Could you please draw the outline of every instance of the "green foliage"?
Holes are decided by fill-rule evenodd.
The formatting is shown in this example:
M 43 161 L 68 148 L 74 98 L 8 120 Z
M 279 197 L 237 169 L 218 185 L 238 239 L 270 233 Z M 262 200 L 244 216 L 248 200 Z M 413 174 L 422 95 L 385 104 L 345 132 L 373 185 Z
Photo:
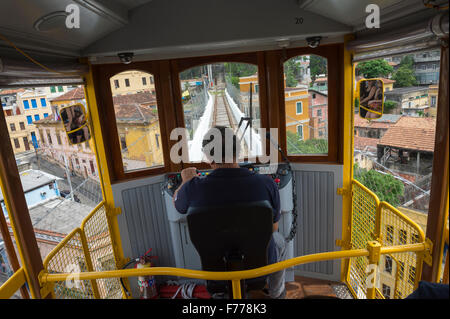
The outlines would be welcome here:
M 363 62 L 358 64 L 356 70 L 357 74 L 362 75 L 366 78 L 371 78 L 386 77 L 391 73 L 394 71 L 393 67 L 388 64 L 388 62 L 383 59 L 376 59 L 378 60 L 374 60 Z
M 180 80 L 185 80 L 197 78 L 200 78 L 204 72 L 203 73 L 204 66 L 201 66 L 197 67 L 191 68 L 180 73 Z
M 417 84 L 417 80 L 414 74 L 414 70 L 406 65 L 403 66 L 399 67 L 394 74 L 392 78 L 392 79 L 396 81 L 394 84 L 394 87 L 406 87 L 413 86 Z
M 284 73 L 286 77 L 286 87 L 296 87 L 298 83 L 298 81 L 296 78 L 296 76 L 298 72 L 298 67 L 295 61 L 295 58 L 291 58 L 293 59 L 290 59 L 284 63 Z
M 239 89 L 239 77 L 250 76 L 256 74 L 257 70 L 257 66 L 255 65 L 243 63 L 236 63 L 233 62 L 229 63 L 224 63 L 224 67 L 227 80 L 231 80 L 231 82 L 235 87 Z
M 235 87 L 239 89 L 239 77 L 236 76 L 232 76 L 231 78 L 231 82 Z
M 312 81 L 314 82 L 317 76 L 321 74 L 328 74 L 327 69 L 327 59 L 320 56 L 312 55 L 310 57 L 310 72 Z
M 423 112 L 425 111 L 417 111 L 417 115 L 420 117 L 424 117 L 427 115 Z
M 413 68 L 414 62 L 413 56 L 409 55 L 407 55 L 403 57 L 399 65 L 399 67 L 406 67 L 411 69 Z
M 384 103 L 384 113 L 387 113 L 396 108 L 397 104 L 397 102 L 389 100 L 386 100 Z
M 297 134 L 287 131 L 287 146 L 288 154 L 326 154 L 328 151 L 328 139 L 316 139 L 300 140 Z
M 357 163 L 354 166 L 354 178 L 375 193 L 378 197 L 380 201 L 385 201 L 394 206 L 395 208 L 401 204 L 401 199 L 404 194 L 404 186 L 402 182 L 394 178 L 392 175 L 380 173 L 374 170 L 370 170 L 368 171 L 359 167 Z

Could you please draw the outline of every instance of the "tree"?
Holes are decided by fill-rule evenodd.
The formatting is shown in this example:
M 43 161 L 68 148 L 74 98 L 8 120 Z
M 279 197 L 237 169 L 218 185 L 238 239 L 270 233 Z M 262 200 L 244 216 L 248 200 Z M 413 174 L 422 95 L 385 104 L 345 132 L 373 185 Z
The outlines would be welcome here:
M 407 55 L 403 57 L 399 65 L 399 67 L 407 67 L 411 69 L 412 69 L 415 61 L 414 60 L 413 56 L 409 55 Z
M 257 70 L 257 66 L 255 65 L 244 63 L 236 63 L 232 62 L 234 63 L 224 63 L 224 67 L 226 75 L 226 79 L 231 81 L 231 82 L 235 87 L 239 89 L 239 77 L 240 77 L 248 76 L 256 74 Z
M 296 87 L 298 83 L 298 81 L 296 78 L 297 71 L 298 67 L 293 57 L 292 59 L 290 59 L 284 63 L 284 73 L 286 77 L 286 87 Z
M 395 207 L 399 206 L 401 204 L 401 200 L 404 195 L 404 186 L 402 182 L 395 178 L 391 175 L 378 172 L 374 170 L 366 170 L 362 168 L 361 169 L 357 163 L 354 166 L 354 178 L 375 193 L 378 197 L 380 201 L 385 201 Z
M 327 59 L 320 56 L 315 55 L 311 55 L 310 58 L 310 72 L 312 81 L 314 82 L 318 75 L 323 74 L 327 74 Z
M 395 72 L 392 78 L 397 82 L 394 83 L 394 87 L 406 87 L 413 86 L 417 84 L 417 80 L 412 69 L 407 66 L 409 65 L 406 65 L 399 67 Z
M 359 75 L 363 75 L 366 78 L 371 78 L 386 77 L 394 71 L 393 67 L 388 64 L 388 62 L 383 59 L 376 59 L 378 60 L 373 60 L 359 63 L 357 66 L 356 70 Z

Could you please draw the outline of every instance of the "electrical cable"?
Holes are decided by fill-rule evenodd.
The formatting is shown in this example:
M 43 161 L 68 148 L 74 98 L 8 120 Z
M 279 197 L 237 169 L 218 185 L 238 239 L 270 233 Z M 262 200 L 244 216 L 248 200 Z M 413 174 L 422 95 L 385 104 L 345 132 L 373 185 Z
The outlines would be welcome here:
M 133 263 L 135 263 L 139 261 L 139 258 L 136 258 L 131 260 L 121 268 L 122 270 L 127 268 L 127 267 Z M 125 286 L 123 282 L 123 278 L 121 277 L 119 277 L 121 284 L 128 297 L 130 296 L 130 293 Z
M 54 70 L 48 67 L 47 67 L 34 59 L 22 50 L 19 48 L 11 41 L 6 37 L 0 33 L 0 39 L 2 39 L 3 40 L 17 51 L 24 56 L 33 63 L 37 65 L 47 71 L 51 73 L 54 73 L 64 75 L 73 75 L 80 76 L 80 73 L 76 72 L 63 72 Z

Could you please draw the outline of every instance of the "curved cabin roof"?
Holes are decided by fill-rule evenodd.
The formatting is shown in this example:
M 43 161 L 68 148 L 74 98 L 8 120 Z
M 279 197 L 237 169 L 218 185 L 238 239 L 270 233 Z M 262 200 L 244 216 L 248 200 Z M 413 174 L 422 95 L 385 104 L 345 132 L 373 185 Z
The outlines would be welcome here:
M 179 0 L 28 0 L 21 1 L 10 0 L 2 0 L 0 14 L 0 32 L 19 47 L 37 52 L 55 54 L 62 57 L 86 57 L 109 58 L 118 63 L 117 52 L 133 52 L 146 58 L 201 55 L 219 53 L 272 49 L 280 49 L 279 43 L 288 43 L 288 46 L 306 46 L 305 38 L 312 36 L 323 36 L 322 43 L 342 41 L 343 35 L 365 29 L 366 6 L 374 3 L 378 5 L 383 18 L 381 28 L 387 27 L 388 23 L 401 24 L 401 18 L 406 17 L 410 20 L 420 20 L 434 16 L 436 12 L 425 8 L 421 0 L 347 0 L 343 1 L 327 0 L 291 0 L 287 1 L 271 0 L 224 0 L 220 1 L 200 0 L 191 1 Z M 52 23 L 43 23 L 40 27 L 44 31 L 38 31 L 34 26 L 41 18 L 58 11 L 65 11 L 68 4 L 77 5 L 80 13 L 80 27 L 70 29 L 66 27 L 64 18 L 55 18 Z M 15 54 L 4 42 L 0 40 L 0 55 L 7 52 Z
M 192 1 L 174 0 L 0 0 L 0 87 L 71 85 L 84 83 L 82 76 L 88 69 L 84 59 L 81 64 L 79 58 L 87 58 L 92 64 L 119 63 L 118 53 L 130 52 L 134 54 L 133 61 L 165 59 L 281 49 L 307 46 L 307 37 L 322 36 L 321 44 L 342 43 L 345 35 L 354 34 L 355 38 L 347 48 L 363 51 L 361 56 L 354 55 L 354 61 L 379 57 L 379 52 L 371 52 L 385 45 L 399 45 L 415 41 L 415 48 L 421 45 L 439 45 L 434 30 L 430 30 L 430 19 L 437 16 L 436 10 L 425 7 L 422 0 L 248 0 L 198 0 Z M 367 29 L 365 21 L 369 14 L 366 9 L 369 4 L 377 4 L 380 10 L 380 28 Z M 12 47 L 7 41 L 11 42 L 41 63 L 52 69 L 66 74 L 50 72 L 31 62 Z M 79 26 L 72 27 L 65 22 L 73 20 L 73 6 L 79 11 Z M 448 20 L 443 19 L 441 29 L 448 33 Z M 370 52 L 366 52 L 366 43 L 371 43 Z M 443 4 L 446 0 L 436 0 L 435 4 Z M 69 17 L 64 16 L 67 9 Z M 432 38 L 433 42 L 425 41 Z

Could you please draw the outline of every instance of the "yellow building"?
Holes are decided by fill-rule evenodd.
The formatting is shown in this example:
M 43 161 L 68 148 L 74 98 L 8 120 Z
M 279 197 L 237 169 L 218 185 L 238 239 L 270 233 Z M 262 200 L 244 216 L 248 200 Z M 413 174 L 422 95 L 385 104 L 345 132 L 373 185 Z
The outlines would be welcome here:
M 250 96 L 249 91 L 250 93 L 250 84 L 252 87 L 252 103 L 253 115 L 252 113 L 254 119 L 260 119 L 259 98 L 259 90 L 258 77 L 257 72 L 256 74 L 249 76 L 239 78 L 240 102 L 241 107 L 241 111 L 248 115 L 250 114 L 249 104 Z
M 163 157 L 160 130 L 157 111 L 156 107 L 152 106 L 147 106 L 136 103 L 132 104 L 115 104 L 115 112 L 118 131 L 122 156 L 125 171 L 163 165 Z
M 286 130 L 297 134 L 300 140 L 306 140 L 310 138 L 309 121 L 310 123 L 309 108 L 309 95 L 307 86 L 301 85 L 297 87 L 285 87 L 285 94 L 286 120 Z M 243 77 L 239 77 L 239 86 L 241 94 L 241 105 L 245 106 L 243 111 L 247 114 L 246 107 L 248 104 L 248 99 L 250 87 L 252 83 L 252 103 L 258 111 L 254 114 L 259 114 L 259 86 L 257 73 L 251 76 Z
M 389 79 L 385 78 L 381 78 L 383 82 L 384 86 L 384 92 L 393 90 L 394 88 L 393 86 L 396 81 L 394 80 Z
M 113 96 L 120 94 L 125 94 L 143 92 L 145 91 L 150 92 L 153 96 L 155 93 L 155 89 L 154 78 L 151 74 L 135 70 L 131 70 L 133 71 L 128 71 L 117 74 L 110 79 L 111 89 Z
M 310 123 L 309 108 L 309 98 L 308 89 L 305 85 L 300 87 L 294 87 L 296 88 L 288 87 L 285 88 L 285 98 L 286 120 L 286 130 L 296 134 L 302 140 L 307 140 L 310 138 L 309 121 Z
M 439 88 L 437 84 L 435 85 L 431 85 L 429 86 L 428 95 L 429 111 L 429 115 L 433 117 L 437 117 L 436 116 L 438 101 L 438 96 Z

